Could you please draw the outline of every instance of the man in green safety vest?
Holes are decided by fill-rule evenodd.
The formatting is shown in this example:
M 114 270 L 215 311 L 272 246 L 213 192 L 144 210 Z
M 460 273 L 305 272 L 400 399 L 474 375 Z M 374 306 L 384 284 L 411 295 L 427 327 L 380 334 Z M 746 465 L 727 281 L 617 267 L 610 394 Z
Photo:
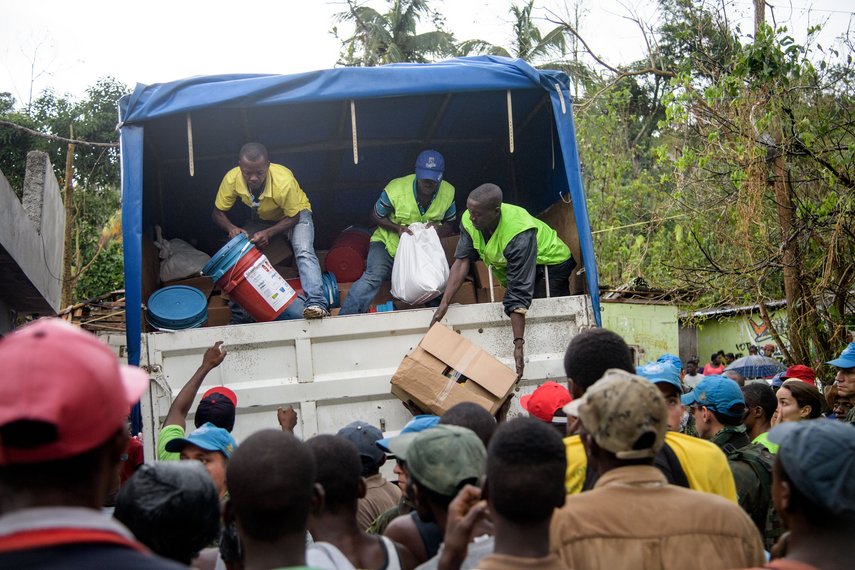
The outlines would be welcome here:
M 492 273 L 507 290 L 503 302 L 505 313 L 510 317 L 513 333 L 514 355 L 517 373 L 521 378 L 524 368 L 524 342 L 525 316 L 533 298 L 551 297 L 569 295 L 569 277 L 576 264 L 568 247 L 548 225 L 532 216 L 523 208 L 504 203 L 501 189 L 494 184 L 483 184 L 470 193 L 466 203 L 467 211 L 462 215 L 460 236 L 446 289 L 430 325 L 441 320 L 447 311 L 449 303 L 469 273 L 470 262 L 480 259 L 492 269 Z
M 449 235 L 453 229 L 452 223 L 456 220 L 456 209 L 454 201 L 454 187 L 443 179 L 445 164 L 443 156 L 435 150 L 425 150 L 418 155 L 415 165 L 415 173 L 395 179 L 388 183 L 375 205 L 371 215 L 372 220 L 378 226 L 372 235 L 364 273 L 349 289 L 339 315 L 366 313 L 379 290 L 382 282 L 391 277 L 394 260 L 400 238 L 403 233 L 412 233 L 408 226 L 413 223 L 421 222 L 434 226 L 440 238 Z

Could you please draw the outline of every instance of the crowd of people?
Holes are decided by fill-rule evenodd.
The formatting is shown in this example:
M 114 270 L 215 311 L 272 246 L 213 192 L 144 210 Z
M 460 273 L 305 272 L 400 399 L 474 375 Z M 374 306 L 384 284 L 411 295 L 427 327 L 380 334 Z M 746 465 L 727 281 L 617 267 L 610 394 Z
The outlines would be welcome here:
M 131 460 L 127 415 L 148 384 L 148 376 L 138 368 L 120 365 L 113 353 L 93 336 L 60 320 L 42 319 L 0 339 L 0 417 L 0 568 L 312 568 L 455 569 L 772 568 L 780 570 L 842 569 L 852 567 L 848 541 L 855 530 L 855 342 L 827 364 L 837 372 L 821 394 L 813 370 L 803 365 L 790 366 L 777 388 L 762 380 L 739 382 L 721 374 L 700 375 L 673 355 L 636 367 L 630 349 L 619 335 L 606 329 L 585 330 L 572 339 L 563 357 L 567 383 L 547 382 L 521 399 L 522 417 L 498 419 L 474 403 L 457 404 L 441 416 L 418 414 L 398 433 L 385 437 L 378 427 L 354 417 L 336 433 L 301 439 L 293 434 L 298 419 L 291 405 L 276 411 L 281 430 L 258 430 L 238 444 L 231 434 L 238 402 L 234 392 L 222 387 L 204 392 L 194 414 L 195 428 L 188 432 L 187 416 L 207 374 L 228 356 L 218 342 L 205 353 L 200 367 L 175 398 L 157 437 L 157 461 L 138 465 Z M 394 460 L 394 482 L 383 476 L 385 462 Z

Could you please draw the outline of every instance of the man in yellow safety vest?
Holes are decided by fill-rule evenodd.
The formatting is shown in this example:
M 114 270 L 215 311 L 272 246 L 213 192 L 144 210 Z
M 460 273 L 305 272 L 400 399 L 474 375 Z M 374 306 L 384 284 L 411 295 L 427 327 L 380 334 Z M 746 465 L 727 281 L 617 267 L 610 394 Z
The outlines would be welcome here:
M 434 226 L 439 236 L 444 237 L 451 233 L 456 216 L 456 209 L 454 201 L 454 187 L 443 179 L 445 167 L 444 157 L 436 150 L 425 150 L 418 155 L 414 174 L 395 179 L 389 182 L 376 203 L 371 216 L 377 227 L 371 238 L 365 272 L 349 289 L 340 311 L 341 315 L 363 313 L 367 312 L 382 283 L 391 277 L 394 260 L 400 238 L 403 233 L 412 233 L 408 226 L 413 223 L 422 222 Z
M 480 259 L 492 269 L 492 273 L 507 290 L 503 301 L 505 313 L 510 317 L 513 333 L 514 355 L 517 373 L 521 378 L 524 368 L 523 355 L 525 316 L 533 298 L 547 297 L 547 282 L 550 297 L 569 295 L 569 277 L 576 264 L 568 247 L 548 225 L 532 216 L 523 208 L 504 203 L 501 189 L 496 184 L 483 184 L 469 194 L 466 212 L 462 215 L 460 237 L 455 254 L 455 259 L 445 292 L 431 324 L 442 319 L 451 300 L 468 274 L 470 262 Z

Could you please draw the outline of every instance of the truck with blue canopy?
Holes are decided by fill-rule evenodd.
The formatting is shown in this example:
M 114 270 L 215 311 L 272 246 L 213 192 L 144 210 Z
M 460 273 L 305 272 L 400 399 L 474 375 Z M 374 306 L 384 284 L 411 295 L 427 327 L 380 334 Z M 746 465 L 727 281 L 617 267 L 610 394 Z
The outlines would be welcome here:
M 222 339 L 231 354 L 203 385 L 228 384 L 240 398 L 235 433 L 238 439 L 257 429 L 276 426 L 275 409 L 286 402 L 296 405 L 301 421 L 297 431 L 305 435 L 336 430 L 352 418 L 371 421 L 389 430 L 400 429 L 409 414 L 389 392 L 389 379 L 400 361 L 426 332 L 433 311 L 426 309 L 329 318 L 203 328 L 167 333 L 144 333 L 143 307 L 150 292 L 143 261 L 144 241 L 152 237 L 156 226 L 167 236 L 191 242 L 199 249 L 213 255 L 223 243 L 224 233 L 211 222 L 210 214 L 222 176 L 237 163 L 238 149 L 248 141 L 265 143 L 272 161 L 291 169 L 312 203 L 316 250 L 328 246 L 342 230 L 366 218 L 384 185 L 393 178 L 411 173 L 416 155 L 427 147 L 440 151 L 446 158 L 445 179 L 455 185 L 457 212 L 464 211 L 468 191 L 487 181 L 502 187 L 505 201 L 523 207 L 555 226 L 577 260 L 569 297 L 535 300 L 527 316 L 526 367 L 520 390 L 530 390 L 546 379 L 562 377 L 561 357 L 569 339 L 584 327 L 600 325 L 597 272 L 576 141 L 569 79 L 563 72 L 536 69 L 522 61 L 484 55 L 429 64 L 400 64 L 361 68 L 340 68 L 288 75 L 217 75 L 138 87 L 119 104 L 128 362 L 147 367 L 153 377 L 152 388 L 140 404 L 147 454 L 173 396 L 197 368 L 205 348 Z M 506 363 L 513 363 L 509 321 L 498 298 L 495 303 L 452 306 L 443 321 Z

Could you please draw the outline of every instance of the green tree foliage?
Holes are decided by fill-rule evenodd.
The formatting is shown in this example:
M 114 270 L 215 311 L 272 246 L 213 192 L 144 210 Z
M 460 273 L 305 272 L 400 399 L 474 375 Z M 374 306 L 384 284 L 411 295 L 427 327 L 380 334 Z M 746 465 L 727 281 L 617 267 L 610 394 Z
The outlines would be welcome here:
M 654 288 L 683 293 L 685 297 L 691 297 L 696 289 L 694 276 L 689 272 L 681 272 L 678 268 L 698 265 L 702 257 L 689 241 L 691 229 L 697 220 L 690 213 L 680 209 L 674 197 L 675 179 L 668 165 L 656 160 L 659 137 L 639 136 L 647 130 L 650 117 L 658 115 L 658 110 L 644 105 L 638 84 L 631 80 L 599 98 L 577 115 L 576 121 L 579 152 L 583 163 L 583 180 L 587 195 L 601 284 L 607 289 L 642 281 Z
M 387 0 L 388 8 L 385 14 L 365 5 L 360 5 L 354 0 L 347 0 L 347 10 L 336 15 L 336 22 L 354 26 L 352 36 L 341 37 L 337 26 L 333 28 L 333 34 L 343 42 L 339 64 L 349 66 L 371 66 L 402 62 L 427 62 L 453 55 L 455 49 L 453 35 L 443 29 L 444 22 L 441 16 L 429 7 L 429 0 Z M 426 19 L 434 26 L 432 30 L 417 33 L 417 27 Z
M 674 62 L 679 72 L 668 99 L 667 117 L 662 126 L 674 133 L 659 150 L 662 163 L 674 166 L 675 198 L 681 209 L 695 212 L 707 222 L 693 228 L 692 236 L 705 261 L 703 265 L 687 268 L 698 276 L 706 304 L 760 303 L 784 297 L 788 301 L 789 330 L 776 332 L 789 335 L 790 359 L 798 362 L 825 361 L 846 341 L 844 315 L 853 310 L 850 293 L 855 285 L 855 273 L 851 262 L 855 244 L 853 134 L 853 71 L 851 66 L 829 64 L 826 58 L 834 53 L 820 54 L 796 44 L 784 29 L 761 28 L 756 38 L 744 44 L 719 41 L 720 54 L 715 58 L 698 55 L 711 29 L 703 28 L 683 29 L 679 38 L 691 47 L 686 59 Z M 703 20 L 711 25 L 721 21 L 711 17 Z M 712 31 L 722 30 L 720 22 Z
M 697 81 L 712 80 L 726 70 L 731 60 L 741 47 L 738 38 L 738 30 L 731 29 L 725 12 L 705 1 L 689 0 L 659 0 L 659 12 L 663 18 L 657 34 L 656 51 L 652 54 L 657 65 L 664 69 L 678 69 L 688 73 Z
M 775 331 L 787 339 L 791 361 L 821 363 L 847 343 L 846 326 L 853 324 L 855 271 L 851 262 L 855 244 L 855 159 L 853 46 L 843 58 L 834 49 L 798 46 L 784 29 L 761 27 L 756 38 L 747 38 L 730 24 L 721 4 L 686 0 L 660 0 L 662 23 L 648 40 L 652 50 L 645 59 L 620 69 L 606 66 L 599 83 L 589 87 L 576 108 L 577 131 L 601 280 L 607 287 L 644 281 L 652 287 L 685 293 L 693 308 L 756 304 L 784 298 L 788 303 L 788 330 Z
M 0 169 L 20 200 L 21 199 L 25 172 L 26 151 L 36 142 L 32 136 L 19 130 L 0 127 Z M 0 94 L 0 119 L 31 128 L 36 126 L 27 114 L 15 111 L 15 99 L 10 93 L 4 92 Z

